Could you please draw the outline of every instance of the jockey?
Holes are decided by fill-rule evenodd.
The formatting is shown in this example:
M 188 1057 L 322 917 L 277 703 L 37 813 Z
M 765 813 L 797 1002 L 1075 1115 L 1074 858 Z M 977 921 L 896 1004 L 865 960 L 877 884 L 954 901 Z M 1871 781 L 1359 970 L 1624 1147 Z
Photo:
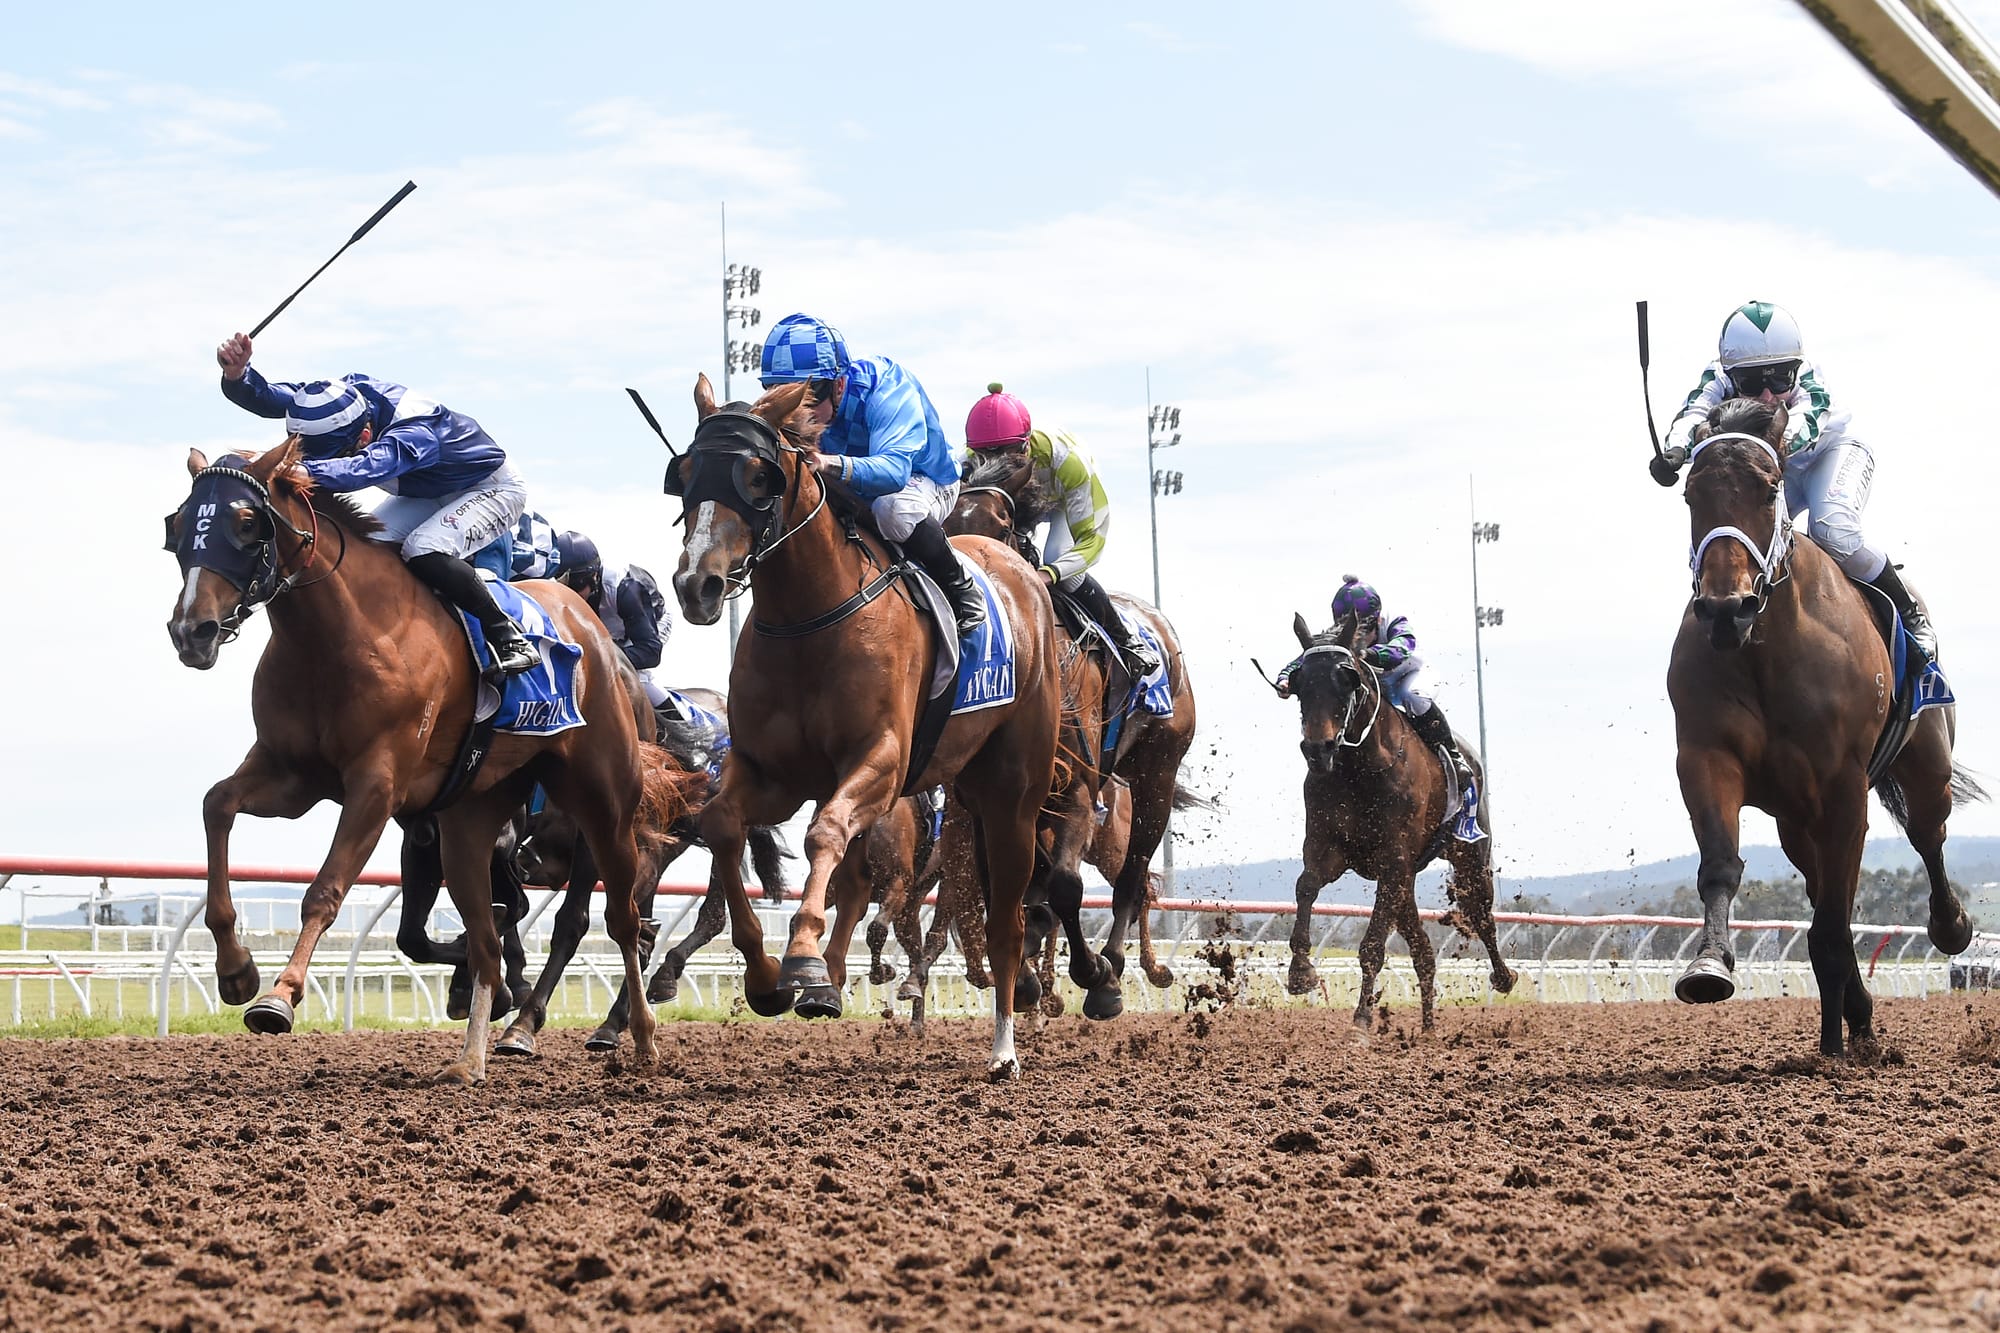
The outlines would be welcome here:
M 1351 575 L 1343 575 L 1343 585 L 1332 598 L 1332 612 L 1336 623 L 1351 615 L 1357 617 L 1362 635 L 1367 644 L 1360 656 L 1382 674 L 1381 684 L 1391 703 L 1404 711 L 1420 739 L 1431 749 L 1443 749 L 1458 762 L 1462 762 L 1455 736 L 1440 707 L 1414 683 L 1423 661 L 1415 652 L 1416 641 L 1405 617 L 1384 618 L 1381 598 L 1375 589 Z M 1289 677 L 1303 659 L 1303 655 L 1289 663 L 1277 676 L 1275 684 L 1281 697 L 1289 697 Z
M 509 536 L 510 555 L 508 580 L 550 579 L 555 577 L 558 563 L 557 534 L 549 520 L 536 511 L 525 511 Z
M 636 565 L 606 567 L 594 542 L 580 532 L 564 531 L 555 538 L 554 569 L 547 575 L 578 593 L 597 614 L 610 635 L 644 682 L 650 702 L 657 708 L 666 700 L 666 691 L 654 682 L 650 673 L 662 660 L 664 644 L 675 624 L 653 575 Z
M 819 440 L 821 474 L 839 478 L 856 495 L 869 502 L 878 530 L 919 562 L 952 601 L 961 638 L 986 621 L 983 599 L 947 540 L 941 523 L 954 507 L 960 485 L 954 459 L 937 414 L 918 380 L 887 357 L 851 358 L 837 329 L 799 312 L 778 320 L 763 345 L 760 380 L 766 390 L 788 383 L 807 382 L 812 415 L 827 428 Z
M 398 542 L 409 570 L 445 599 L 480 621 L 501 673 L 516 674 L 537 666 L 539 653 L 502 611 L 468 560 L 506 534 L 525 509 L 524 483 L 498 444 L 473 420 L 394 384 L 355 373 L 336 381 L 270 382 L 250 366 L 252 341 L 240 332 L 217 347 L 224 396 L 242 408 L 266 418 L 283 418 L 288 432 L 302 438 L 305 469 L 314 484 L 331 492 L 348 492 L 378 485 L 392 494 L 374 510 L 388 540 Z
M 1850 577 L 1877 588 L 1890 598 L 1924 656 L 1936 661 L 1936 636 L 1927 616 L 1885 553 L 1866 542 L 1860 517 L 1870 495 L 1874 465 L 1871 449 L 1850 433 L 1851 413 L 1835 405 L 1812 363 L 1804 359 L 1801 334 L 1795 319 L 1779 305 L 1752 301 L 1732 312 L 1722 328 L 1717 359 L 1707 367 L 1667 432 L 1670 447 L 1666 459 L 1654 461 L 1654 477 L 1669 486 L 1693 446 L 1696 427 L 1706 424 L 1713 409 L 1734 396 L 1784 405 L 1788 413 L 1785 442 L 1784 486 L 1787 511 L 1810 510 L 1810 536 Z
M 1050 586 L 1060 586 L 1078 600 L 1108 634 L 1134 677 L 1148 677 L 1162 665 L 1157 653 L 1118 615 L 1106 589 L 1089 571 L 1103 555 L 1110 521 L 1108 494 L 1081 442 L 1067 432 L 1034 428 L 1027 406 L 994 382 L 973 406 L 966 422 L 966 445 L 977 454 L 1023 456 L 1031 462 L 1034 480 L 1061 501 L 1048 520 L 1040 572 Z

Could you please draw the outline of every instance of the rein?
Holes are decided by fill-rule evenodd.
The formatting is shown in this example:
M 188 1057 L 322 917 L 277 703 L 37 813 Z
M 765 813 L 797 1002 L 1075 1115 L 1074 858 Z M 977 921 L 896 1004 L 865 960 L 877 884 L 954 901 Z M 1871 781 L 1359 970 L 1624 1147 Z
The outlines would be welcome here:
M 1341 748 L 1357 749 L 1368 740 L 1379 718 L 1382 704 L 1382 693 L 1378 676 L 1373 666 L 1341 644 L 1319 644 L 1304 650 L 1299 659 L 1300 664 L 1313 656 L 1326 655 L 1338 656 L 1357 668 L 1357 676 L 1364 671 L 1369 682 L 1368 690 L 1373 693 L 1373 707 L 1361 733 L 1350 740 L 1348 734 L 1353 722 L 1360 689 L 1350 695 L 1336 739 Z
M 878 576 L 828 611 L 804 621 L 790 624 L 773 624 L 753 616 L 751 623 L 756 634 L 776 639 L 794 639 L 806 637 L 831 627 L 853 616 L 888 590 L 905 573 L 907 566 L 899 562 L 885 567 Z M 774 541 L 760 549 L 755 544 L 742 565 L 742 587 L 746 587 L 755 568 L 787 539 L 811 523 L 826 506 L 829 490 L 827 483 L 815 474 L 814 479 L 819 495 L 811 511 L 796 524 L 787 529 Z M 799 456 L 793 488 L 802 490 L 802 479 L 808 470 L 803 452 L 793 445 Z M 733 570 L 725 579 L 735 581 Z
M 1710 529 L 1692 549 L 1690 565 L 1695 591 L 1699 593 L 1701 565 L 1707 551 L 1718 539 L 1736 540 L 1748 550 L 1759 571 L 1752 585 L 1759 612 L 1763 609 L 1773 588 L 1790 576 L 1790 568 L 1786 561 L 1790 553 L 1792 530 L 1784 504 L 1773 501 L 1773 530 L 1767 543 L 1761 545 L 1749 534 L 1734 525 L 1723 525 Z M 1711 444 L 1727 441 L 1752 442 L 1763 449 L 1783 471 L 1783 461 L 1774 447 L 1761 437 L 1741 432 L 1730 432 L 1710 436 L 1695 446 L 1689 457 L 1691 463 Z

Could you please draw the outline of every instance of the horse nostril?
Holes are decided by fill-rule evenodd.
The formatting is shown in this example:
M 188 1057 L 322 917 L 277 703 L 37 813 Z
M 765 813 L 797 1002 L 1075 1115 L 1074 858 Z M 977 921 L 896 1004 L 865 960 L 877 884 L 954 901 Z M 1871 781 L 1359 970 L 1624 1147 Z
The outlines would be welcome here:
M 197 644 L 205 644 L 215 639 L 219 633 L 219 622 L 212 620 L 205 620 L 196 625 L 189 636 L 191 641 Z
M 719 601 L 723 596 L 725 584 L 723 579 L 718 575 L 711 574 L 703 578 L 699 587 L 700 598 L 704 604 Z

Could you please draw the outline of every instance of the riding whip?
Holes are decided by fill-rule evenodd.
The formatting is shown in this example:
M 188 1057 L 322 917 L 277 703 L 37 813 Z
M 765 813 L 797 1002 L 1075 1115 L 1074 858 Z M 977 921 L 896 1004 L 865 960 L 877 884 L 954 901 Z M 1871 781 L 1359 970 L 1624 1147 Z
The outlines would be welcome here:
M 670 454 L 675 458 L 679 456 L 654 415 L 637 390 L 628 387 L 626 391 L 650 427 L 668 449 Z
M 1272 689 L 1283 697 L 1283 693 L 1275 681 L 1269 676 L 1256 658 L 1252 657 L 1249 660 L 1258 673 Z
M 272 322 L 321 274 L 350 247 L 361 239 L 416 188 L 414 181 L 409 181 L 357 229 L 340 249 L 268 315 L 253 328 L 249 336 L 254 339 Z
M 1649 330 L 1647 301 L 1641 300 L 1636 303 L 1638 347 L 1647 424 L 1655 457 L 1649 468 L 1651 475 L 1663 487 L 1672 486 L 1678 478 L 1678 461 L 1669 459 L 1660 443 L 1650 402 L 1649 371 Z

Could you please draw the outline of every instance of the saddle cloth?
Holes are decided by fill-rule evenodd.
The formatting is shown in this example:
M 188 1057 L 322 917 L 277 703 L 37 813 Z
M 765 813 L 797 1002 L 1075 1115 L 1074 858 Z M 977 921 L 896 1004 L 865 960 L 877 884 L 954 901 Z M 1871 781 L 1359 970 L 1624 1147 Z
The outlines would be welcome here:
M 720 781 L 723 761 L 732 746 L 726 720 L 721 715 L 703 707 L 679 691 L 663 687 L 667 698 L 655 711 L 661 722 L 660 734 L 664 745 L 691 769 L 704 769 L 712 787 Z
M 1850 583 L 1860 591 L 1892 656 L 1893 704 L 1869 762 L 1868 777 L 1872 787 L 1892 765 L 1906 743 L 1917 717 L 1925 710 L 1956 703 L 1948 682 L 1935 662 L 1927 662 L 1920 673 L 1912 669 L 1921 656 L 1911 650 L 1910 635 L 1889 597 L 1875 586 L 1850 578 Z
M 954 611 L 944 591 L 913 561 L 904 560 L 905 576 L 918 606 L 930 614 L 936 657 L 926 699 L 920 706 L 901 795 L 912 795 L 950 717 L 1014 702 L 1016 653 L 1011 630 L 990 580 L 979 565 L 954 551 L 963 568 L 969 573 L 986 606 L 986 622 L 961 642 Z
M 479 571 L 501 609 L 539 650 L 539 666 L 494 683 L 494 656 L 478 620 L 460 608 L 452 607 L 467 637 L 475 665 L 482 671 L 474 714 L 475 725 L 491 720 L 495 731 L 527 735 L 550 735 L 585 725 L 576 705 L 574 672 L 582 649 L 564 640 L 546 611 L 512 584 L 496 579 L 489 571 Z

